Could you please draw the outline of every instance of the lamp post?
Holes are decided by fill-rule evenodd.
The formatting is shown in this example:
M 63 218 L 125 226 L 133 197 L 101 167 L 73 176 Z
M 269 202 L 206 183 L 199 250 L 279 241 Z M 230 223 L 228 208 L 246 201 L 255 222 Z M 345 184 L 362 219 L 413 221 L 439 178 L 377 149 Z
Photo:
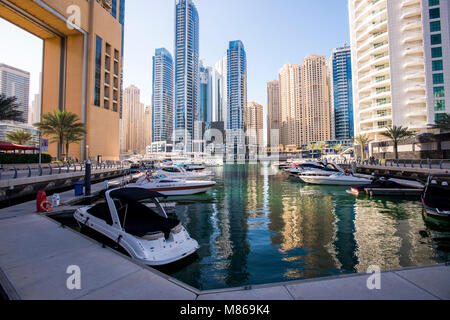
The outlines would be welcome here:
M 42 148 L 42 135 L 40 130 L 39 133 L 39 166 L 41 166 L 41 162 Z

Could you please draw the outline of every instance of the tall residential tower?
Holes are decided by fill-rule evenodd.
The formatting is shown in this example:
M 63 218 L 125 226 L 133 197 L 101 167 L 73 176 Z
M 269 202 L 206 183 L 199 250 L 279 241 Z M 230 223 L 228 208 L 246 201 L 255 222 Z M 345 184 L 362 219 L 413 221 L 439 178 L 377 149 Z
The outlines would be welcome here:
M 153 59 L 153 82 L 152 105 L 152 142 L 167 142 L 172 139 L 173 124 L 174 120 L 173 116 L 174 100 L 173 66 L 172 55 L 165 48 L 156 49 Z
M 175 19 L 175 88 L 175 106 L 174 111 L 175 149 L 190 152 L 192 151 L 192 140 L 194 136 L 194 123 L 198 118 L 199 98 L 199 16 L 195 5 L 192 0 L 176 0 Z
M 8 97 L 16 97 L 16 103 L 18 106 L 18 110 L 22 112 L 22 121 L 20 122 L 28 123 L 29 111 L 30 80 L 30 73 L 8 65 L 0 63 L 0 93 Z
M 332 121 L 334 125 L 333 128 L 333 140 L 348 140 L 354 137 L 353 97 L 351 59 L 351 49 L 347 46 L 333 50 L 330 61 L 330 69 L 331 73 L 330 82 L 331 89 L 332 111 L 333 117 Z
M 388 0 L 371 1 L 363 0 L 349 0 L 349 8 L 353 70 L 355 134 L 368 134 L 374 140 L 385 139 L 379 134 L 392 125 L 409 127 L 410 130 L 424 131 L 446 112 L 450 112 L 449 102 L 450 86 L 449 60 L 450 62 L 449 16 L 450 2 L 442 0 L 410 0 L 406 1 Z

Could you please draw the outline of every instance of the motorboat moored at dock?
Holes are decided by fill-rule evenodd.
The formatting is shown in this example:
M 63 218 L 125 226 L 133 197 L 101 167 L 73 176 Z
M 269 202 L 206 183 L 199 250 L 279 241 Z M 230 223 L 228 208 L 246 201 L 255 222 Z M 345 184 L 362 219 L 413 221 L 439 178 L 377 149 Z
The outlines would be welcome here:
M 164 209 L 160 206 L 158 198 L 165 197 L 161 194 L 141 188 L 119 188 L 110 190 L 105 193 L 106 201 L 95 205 L 81 208 L 75 211 L 74 217 L 81 227 L 86 227 L 108 238 L 116 243 L 118 247 L 122 248 L 134 259 L 144 264 L 151 266 L 165 265 L 182 259 L 196 252 L 199 248 L 198 242 L 190 237 L 188 233 L 177 219 L 168 218 Z M 157 206 L 154 210 L 142 202 L 151 200 Z
M 171 179 L 179 179 L 194 180 L 203 179 L 214 176 L 214 173 L 210 171 L 205 170 L 199 171 L 188 171 L 184 168 L 180 166 L 169 166 L 165 167 L 162 167 L 154 172 L 157 174 L 162 175 L 163 175 Z
M 306 183 L 312 184 L 323 185 L 338 185 L 345 186 L 364 185 L 368 185 L 372 183 L 372 179 L 360 178 L 356 177 L 348 173 L 344 173 L 340 172 L 329 176 L 305 176 L 299 175 L 299 179 Z
M 191 180 L 193 181 L 178 179 L 168 178 L 167 176 L 147 173 L 146 175 L 141 177 L 134 183 L 129 185 L 129 187 L 137 187 L 146 189 L 151 191 L 155 191 L 160 193 L 166 196 L 180 196 L 197 194 L 206 192 L 217 184 L 213 181 Z
M 450 190 L 449 181 L 450 175 L 446 175 L 436 176 L 430 175 L 422 197 L 422 201 L 424 208 L 426 216 L 443 220 L 448 223 L 450 223 Z

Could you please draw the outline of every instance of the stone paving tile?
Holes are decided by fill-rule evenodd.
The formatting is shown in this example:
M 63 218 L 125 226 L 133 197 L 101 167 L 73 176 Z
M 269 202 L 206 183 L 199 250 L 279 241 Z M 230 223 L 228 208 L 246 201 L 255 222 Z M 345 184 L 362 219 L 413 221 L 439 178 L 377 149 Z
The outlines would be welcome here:
M 80 298 L 83 300 L 103 300 L 107 299 L 116 300 L 194 300 L 198 297 L 196 294 L 171 282 L 148 270 L 142 268 L 142 270 L 93 292 Z
M 431 267 L 416 269 L 396 271 L 395 273 L 429 292 L 434 295 L 442 299 L 450 300 L 450 266 L 434 266 Z
M 6 271 L 8 277 L 14 284 L 20 296 L 24 299 L 65 300 L 78 298 L 133 273 L 140 271 L 141 267 L 119 256 L 115 253 L 108 249 L 101 248 L 100 246 L 92 246 L 92 247 L 75 250 L 39 261 L 35 263 L 31 263 L 15 268 Z M 72 273 L 67 273 L 68 266 L 78 266 L 80 269 L 81 290 L 69 290 L 67 286 L 67 282 Z
M 339 278 L 327 280 L 311 281 L 285 286 L 296 300 L 420 300 L 433 300 L 437 298 L 391 272 L 381 274 L 381 290 L 369 290 L 367 287 L 368 276 L 364 275 Z
M 232 291 L 212 293 L 200 294 L 197 300 L 267 300 L 271 301 L 278 300 L 293 300 L 293 298 L 286 289 L 285 287 L 281 286 L 275 287 L 255 288 L 250 290 Z
M 42 217 L 30 215 L 19 219 L 14 219 L 2 221 L 0 225 L 0 266 L 5 270 L 22 265 L 46 259 L 59 254 L 95 245 L 95 243 L 78 235 L 74 232 L 59 226 L 55 223 Z

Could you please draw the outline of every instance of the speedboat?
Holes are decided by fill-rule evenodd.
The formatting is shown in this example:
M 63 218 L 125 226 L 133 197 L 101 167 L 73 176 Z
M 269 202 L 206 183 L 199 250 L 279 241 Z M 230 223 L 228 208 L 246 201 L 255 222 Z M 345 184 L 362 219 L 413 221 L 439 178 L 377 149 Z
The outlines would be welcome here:
M 168 264 L 182 259 L 196 252 L 199 248 L 198 242 L 191 238 L 179 220 L 168 218 L 167 214 L 158 199 L 165 197 L 161 194 L 141 188 L 119 188 L 106 191 L 105 196 L 106 202 L 101 203 L 76 210 L 74 217 L 81 227 L 86 227 L 98 233 L 115 242 L 117 246 L 126 251 L 133 259 L 150 266 L 156 266 Z M 156 207 L 152 208 L 142 202 L 151 200 Z
M 299 175 L 299 179 L 306 183 L 312 184 L 325 185 L 340 185 L 345 186 L 368 185 L 372 183 L 372 179 L 360 178 L 356 177 L 352 175 L 352 174 L 348 172 L 344 173 L 340 172 L 329 176 L 305 176 Z
M 448 181 L 449 176 L 434 176 L 430 175 L 422 197 L 422 202 L 427 216 L 437 218 L 450 222 L 450 189 Z M 443 177 L 447 177 L 447 181 L 441 178 Z
M 156 171 L 156 174 L 163 175 L 164 175 L 168 178 L 173 179 L 184 179 L 193 180 L 204 179 L 209 177 L 214 176 L 214 173 L 210 171 L 202 170 L 204 171 L 188 171 L 182 167 L 176 166 L 166 166 L 168 167 L 163 167 Z
M 381 176 L 375 176 L 372 181 L 369 185 L 354 185 L 346 192 L 354 196 L 358 196 L 362 193 L 372 194 L 377 195 L 401 196 L 408 195 L 416 195 L 420 196 L 420 193 L 424 190 L 417 188 L 406 188 L 412 185 L 417 186 L 414 181 L 410 184 L 406 183 L 398 183 L 399 179 L 388 178 Z
M 341 168 L 333 164 L 329 164 L 321 162 L 308 162 L 285 170 L 293 176 L 301 175 L 304 176 L 329 176 L 336 173 L 345 172 Z
M 195 180 L 191 181 L 178 179 L 167 178 L 167 176 L 147 173 L 146 175 L 141 177 L 134 183 L 129 185 L 129 187 L 137 187 L 146 189 L 151 191 L 155 191 L 160 193 L 166 196 L 180 196 L 197 194 L 206 192 L 217 184 L 213 181 L 207 181 Z

